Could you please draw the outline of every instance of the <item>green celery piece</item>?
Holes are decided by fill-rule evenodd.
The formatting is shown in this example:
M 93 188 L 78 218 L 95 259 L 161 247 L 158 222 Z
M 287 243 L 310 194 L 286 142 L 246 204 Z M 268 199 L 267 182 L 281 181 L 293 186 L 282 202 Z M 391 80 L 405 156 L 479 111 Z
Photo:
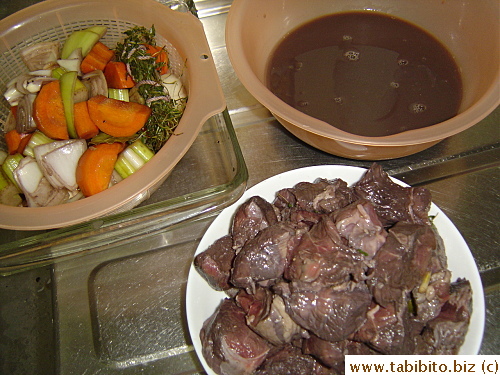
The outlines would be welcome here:
M 78 78 L 75 82 L 75 90 L 81 90 L 86 89 L 86 87 Z
M 61 54 L 61 59 L 67 59 L 74 50 L 78 48 L 82 48 L 82 56 L 85 57 L 96 43 L 100 40 L 100 35 L 92 31 L 88 30 L 80 30 L 72 33 L 65 42 L 62 49 Z
M 11 184 L 10 179 L 9 181 L 5 175 L 4 177 L 4 173 L 3 170 L 0 169 L 0 191 L 6 188 L 7 188 L 7 186 Z
M 36 132 L 33 132 L 31 137 L 23 152 L 24 157 L 25 156 L 30 156 L 34 158 L 35 158 L 34 149 L 36 146 L 49 143 L 54 142 L 54 140 L 46 136 L 45 134 L 38 130 L 34 131 Z
M 65 116 L 67 125 L 68 131 L 70 138 L 78 138 L 74 124 L 74 94 L 75 86 L 77 79 L 77 72 L 71 71 L 63 74 L 59 80 L 60 82 L 61 94 Z
M 0 168 L 0 204 L 12 206 L 18 206 L 22 203 L 22 199 L 19 194 L 20 192 L 16 186 L 10 182 L 10 180 L 6 177 Z
M 116 89 L 108 88 L 108 97 L 111 98 L 127 102 L 129 102 L 129 90 L 127 89 Z
M 58 79 L 67 71 L 64 68 L 59 66 L 59 67 L 56 68 L 52 70 L 51 74 L 52 78 Z
M 100 38 L 102 38 L 105 34 L 107 31 L 107 27 L 105 26 L 93 26 L 86 29 L 84 30 L 89 31 L 90 31 L 94 32 L 99 35 Z
M 14 177 L 14 170 L 16 169 L 23 157 L 21 154 L 17 153 L 16 154 L 10 155 L 7 157 L 1 167 L 7 178 L 20 190 L 21 190 Z
M 135 169 L 131 164 L 124 156 L 124 155 L 120 154 L 115 164 L 114 168 L 119 175 L 124 179 L 131 175 L 135 172 Z
M 144 144 L 140 138 L 135 141 L 129 146 L 144 162 L 148 162 L 154 155 L 153 151 L 152 151 Z

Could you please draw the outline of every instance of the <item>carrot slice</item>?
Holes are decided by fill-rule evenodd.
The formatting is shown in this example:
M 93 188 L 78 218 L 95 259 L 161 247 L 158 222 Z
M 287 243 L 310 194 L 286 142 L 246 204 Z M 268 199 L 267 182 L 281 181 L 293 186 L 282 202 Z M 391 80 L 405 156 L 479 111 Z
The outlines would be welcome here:
M 8 153 L 11 155 L 18 153 L 22 154 L 32 135 L 31 133 L 19 133 L 14 129 L 4 134 L 4 138 L 8 149 Z
M 162 75 L 167 73 L 168 71 L 168 56 L 166 51 L 162 48 L 158 46 L 153 46 L 149 44 L 143 44 L 146 48 L 146 52 L 150 55 L 154 57 L 156 57 L 156 62 L 159 63 L 163 63 L 161 67 L 159 69 L 160 74 Z
M 50 138 L 61 140 L 69 138 L 63 104 L 61 94 L 59 81 L 57 80 L 44 84 L 35 99 L 33 107 L 33 116 L 38 129 Z
M 11 106 L 10 109 L 11 113 L 15 118 L 16 116 L 18 107 L 16 104 L 15 106 Z
M 151 113 L 151 108 L 145 105 L 133 102 L 128 102 L 110 98 L 100 95 L 90 98 L 87 102 L 91 119 L 100 130 L 109 135 L 116 137 L 125 137 L 132 136 L 144 126 Z
M 87 101 L 83 101 L 74 104 L 74 123 L 77 134 L 79 138 L 85 139 L 89 139 L 95 136 L 99 133 L 99 129 L 92 120 L 89 113 Z
M 5 133 L 4 137 L 7 144 L 8 152 L 11 155 L 16 154 L 20 144 L 21 140 L 21 135 L 14 129 L 6 133 Z
M 132 88 L 135 84 L 132 78 L 127 71 L 126 64 L 122 62 L 111 61 L 106 64 L 104 71 L 104 75 L 106 79 L 109 88 L 120 89 Z
M 85 74 L 95 70 L 103 70 L 108 62 L 112 59 L 114 55 L 114 51 L 110 49 L 104 44 L 101 42 L 97 42 L 87 55 L 83 60 L 81 64 L 81 71 Z
M 33 134 L 34 133 L 23 133 L 22 135 L 21 133 L 21 138 L 17 152 L 21 154 L 22 154 L 24 150 L 29 142 Z
M 119 153 L 124 149 L 123 143 L 115 143 L 109 144 L 103 143 L 88 148 L 79 159 L 76 171 L 76 181 L 81 191 L 85 197 L 89 197 L 105 190 L 108 188 L 116 161 Z

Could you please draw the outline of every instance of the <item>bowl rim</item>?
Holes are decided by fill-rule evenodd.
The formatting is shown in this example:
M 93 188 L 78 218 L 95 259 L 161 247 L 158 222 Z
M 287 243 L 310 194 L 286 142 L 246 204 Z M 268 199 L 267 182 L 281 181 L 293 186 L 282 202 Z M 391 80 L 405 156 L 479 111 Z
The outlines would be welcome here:
M 172 43 L 185 60 L 189 71 L 188 103 L 178 126 L 180 136 L 172 136 L 167 142 L 168 147 L 164 147 L 140 170 L 119 183 L 98 194 L 77 201 L 49 207 L 14 207 L 0 204 L 0 228 L 16 230 L 38 230 L 59 228 L 81 223 L 115 212 L 121 207 L 131 203 L 140 196 L 148 194 L 148 190 L 163 181 L 191 146 L 204 123 L 211 117 L 221 112 L 227 107 L 209 45 L 200 20 L 189 13 L 177 12 L 164 5 L 153 0 L 124 0 L 103 2 L 98 0 L 47 0 L 28 7 L 0 20 L 0 37 L 4 36 L 13 28 L 25 27 L 45 13 L 60 13 L 69 9 L 76 10 L 91 4 L 98 9 L 109 9 L 117 14 L 116 19 L 123 13 L 119 9 L 125 5 L 139 9 L 143 12 L 148 12 L 149 22 L 155 25 L 156 33 L 170 42 L 177 40 L 186 40 L 184 35 L 189 35 L 190 42 L 179 45 Z M 130 13 L 125 21 L 134 22 Z M 168 35 L 163 34 L 168 29 Z
M 227 52 L 233 68 L 237 76 L 249 92 L 274 115 L 296 127 L 325 138 L 352 144 L 368 146 L 385 147 L 391 147 L 410 146 L 436 142 L 462 132 L 476 124 L 487 116 L 500 105 L 500 68 L 498 66 L 494 81 L 496 84 L 491 85 L 481 98 L 470 107 L 452 118 L 434 125 L 419 129 L 410 130 L 392 135 L 387 136 L 373 137 L 352 134 L 334 127 L 326 122 L 310 116 L 292 107 L 274 95 L 257 77 L 244 56 L 241 27 L 244 21 L 246 9 L 252 3 L 242 0 L 234 0 L 229 11 L 226 23 L 225 34 Z M 427 134 L 431 130 L 440 129 L 438 133 L 434 131 Z

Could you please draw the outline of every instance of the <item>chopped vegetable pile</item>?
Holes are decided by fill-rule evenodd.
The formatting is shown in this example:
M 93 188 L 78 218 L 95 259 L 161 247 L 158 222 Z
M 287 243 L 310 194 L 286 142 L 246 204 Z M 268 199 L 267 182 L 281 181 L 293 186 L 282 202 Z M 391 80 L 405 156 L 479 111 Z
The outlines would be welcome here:
M 24 49 L 20 54 L 30 72 L 13 79 L 8 85 L 4 97 L 12 108 L 5 126 L 4 135 L 8 150 L 0 150 L 0 205 L 39 207 L 61 204 L 97 194 L 134 173 L 153 157 L 173 133 L 183 113 L 187 101 L 187 97 L 179 77 L 170 71 L 168 50 L 164 46 L 157 46 L 154 25 L 149 30 L 139 25 L 127 30 L 123 41 L 111 49 L 101 41 L 107 30 L 106 26 L 95 26 L 73 32 L 62 44 L 58 42 L 42 42 Z

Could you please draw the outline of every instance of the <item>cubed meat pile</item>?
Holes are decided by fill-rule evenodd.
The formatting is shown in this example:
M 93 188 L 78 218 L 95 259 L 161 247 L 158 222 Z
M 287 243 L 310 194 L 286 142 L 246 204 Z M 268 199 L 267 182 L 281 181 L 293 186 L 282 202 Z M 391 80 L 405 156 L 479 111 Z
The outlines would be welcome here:
M 194 264 L 198 271 L 214 289 L 227 292 L 227 296 L 210 318 L 206 320 L 200 333 L 204 359 L 217 374 L 329 374 L 344 373 L 344 357 L 348 354 L 456 354 L 463 342 L 468 328 L 472 307 L 472 290 L 468 281 L 460 278 L 452 283 L 443 244 L 429 217 L 431 194 L 425 188 L 404 187 L 394 183 L 378 164 L 373 164 L 360 180 L 352 186 L 340 179 L 305 182 L 278 191 L 272 204 L 257 195 L 249 199 L 236 210 L 229 233 L 224 234 L 205 251 L 196 256 Z

